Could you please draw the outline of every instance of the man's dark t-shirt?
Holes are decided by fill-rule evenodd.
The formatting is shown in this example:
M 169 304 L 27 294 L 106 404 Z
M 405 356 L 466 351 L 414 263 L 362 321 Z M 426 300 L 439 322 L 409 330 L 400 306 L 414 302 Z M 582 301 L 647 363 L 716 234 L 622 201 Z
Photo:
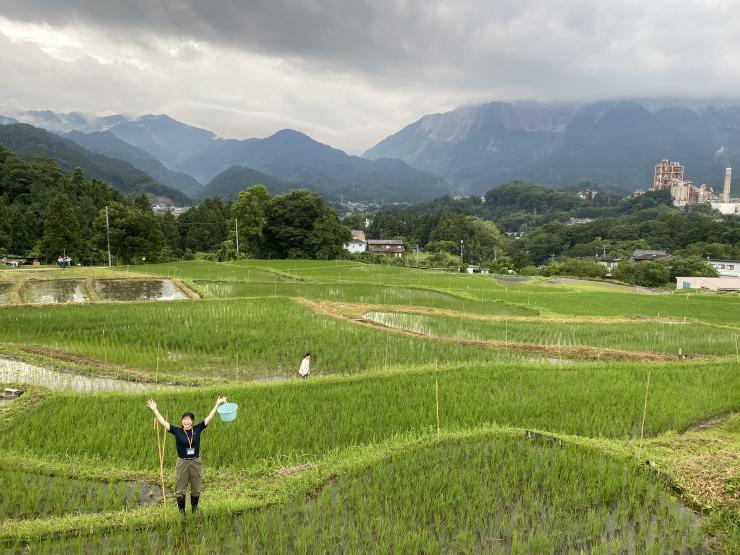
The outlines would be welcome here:
M 205 422 L 201 421 L 186 432 L 180 427 L 174 426 L 171 422 L 169 432 L 175 436 L 178 457 L 184 459 L 193 459 L 199 457 L 200 443 L 200 434 L 207 426 Z

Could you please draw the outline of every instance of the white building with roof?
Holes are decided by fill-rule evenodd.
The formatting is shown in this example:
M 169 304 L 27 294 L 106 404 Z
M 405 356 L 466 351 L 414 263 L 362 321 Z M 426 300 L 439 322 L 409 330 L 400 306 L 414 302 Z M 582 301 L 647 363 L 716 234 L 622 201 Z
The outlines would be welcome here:
M 706 261 L 712 266 L 713 266 L 721 277 L 740 277 L 740 260 L 714 259 L 710 258 Z
M 363 230 L 351 230 L 352 236 L 352 240 L 343 247 L 351 253 L 361 253 L 367 251 L 367 245 L 365 233 Z

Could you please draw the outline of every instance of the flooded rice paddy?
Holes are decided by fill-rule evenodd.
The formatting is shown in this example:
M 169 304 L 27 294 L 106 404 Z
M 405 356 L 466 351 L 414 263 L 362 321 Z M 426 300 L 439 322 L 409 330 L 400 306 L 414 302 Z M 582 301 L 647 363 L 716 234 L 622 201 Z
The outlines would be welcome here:
M 93 280 L 71 279 L 61 280 L 25 280 L 19 288 L 21 304 L 69 304 L 96 301 L 108 302 L 113 301 L 166 301 L 187 299 L 188 295 L 171 279 L 97 279 Z M 11 282 L 0 282 L 0 306 L 14 304 L 10 293 L 16 284 Z
M 108 377 L 80 374 L 62 370 L 47 368 L 7 358 L 0 358 L 0 384 L 19 383 L 24 383 L 37 385 L 60 391 L 70 391 L 78 393 L 115 392 L 131 392 L 136 393 L 158 389 L 172 388 L 172 386 L 122 380 Z
M 88 296 L 84 286 L 84 281 L 78 280 L 56 280 L 52 281 L 45 281 L 29 282 L 26 288 L 26 302 L 32 304 L 82 303 L 88 301 Z
M 129 279 L 125 280 L 96 280 L 95 287 L 100 296 L 105 300 L 110 301 L 132 301 L 155 300 L 179 300 L 188 298 L 183 291 L 171 280 L 158 280 Z

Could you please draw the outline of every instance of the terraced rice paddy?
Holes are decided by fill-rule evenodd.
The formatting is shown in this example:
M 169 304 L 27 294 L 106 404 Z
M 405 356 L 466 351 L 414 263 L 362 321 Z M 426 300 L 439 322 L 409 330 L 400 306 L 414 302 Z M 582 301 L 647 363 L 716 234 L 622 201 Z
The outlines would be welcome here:
M 0 501 L 0 519 L 22 519 L 57 516 L 62 516 L 69 513 L 78 514 L 117 510 L 155 502 L 159 499 L 158 489 L 143 482 L 107 482 L 73 479 L 63 477 L 47 476 L 20 471 L 0 470 L 0 487 L 4 493 Z
M 29 304 L 49 304 L 72 303 L 80 303 L 85 302 L 88 298 L 84 288 L 84 283 L 77 280 L 55 280 L 51 281 L 29 282 L 25 296 Z
M 570 324 L 533 319 L 528 321 L 499 319 L 492 321 L 473 320 L 441 316 L 386 312 L 372 312 L 365 315 L 368 319 L 390 327 L 411 331 L 422 335 L 447 337 L 464 340 L 508 342 L 566 346 L 590 346 L 638 352 L 680 354 L 684 356 L 708 355 L 729 356 L 735 355 L 736 342 L 740 336 L 740 331 L 712 325 L 684 322 L 633 322 L 629 325 L 595 322 Z
M 188 297 L 170 280 L 147 280 L 129 279 L 127 280 L 99 280 L 95 282 L 95 286 L 99 295 L 103 300 L 112 301 L 134 301 L 157 300 L 180 300 Z
M 93 548 L 140 545 L 140 550 L 157 553 L 185 549 L 191 552 L 308 553 L 344 552 L 349 553 L 505 553 L 612 552 L 616 550 L 639 552 L 701 552 L 705 544 L 696 519 L 638 470 L 581 448 L 536 445 L 519 438 L 495 435 L 461 441 L 447 442 L 391 454 L 380 463 L 328 482 L 315 497 L 231 518 L 223 516 L 206 522 L 195 536 L 182 536 L 163 530 L 145 534 L 116 535 L 96 541 Z M 90 546 L 77 540 L 62 545 L 69 551 Z
M 420 306 L 458 310 L 467 312 L 500 315 L 536 315 L 536 311 L 524 307 L 498 302 L 482 302 L 468 299 L 442 292 L 426 289 L 356 284 L 351 284 L 283 283 L 216 282 L 198 281 L 197 284 L 208 294 L 221 298 L 256 297 L 300 297 L 312 299 L 324 299 L 332 301 L 357 303 L 411 306 Z
M 171 280 L 167 279 L 73 279 L 22 279 L 18 281 L 0 281 L 0 306 L 16 304 L 49 305 L 92 302 L 170 300 L 179 300 L 188 298 L 187 294 Z
M 351 263 L 291 261 L 193 262 L 136 267 L 153 275 L 78 269 L 56 275 L 81 286 L 88 302 L 0 308 L 0 351 L 17 359 L 15 373 L 0 365 L 0 380 L 27 391 L 0 411 L 0 514 L 0 551 L 42 553 L 429 553 L 740 553 L 739 496 L 740 426 L 735 415 L 740 408 L 740 296 L 675 293 L 652 295 L 585 284 L 548 284 Z M 212 422 L 202 436 L 205 482 L 200 515 L 182 527 L 173 500 L 174 443 L 166 434 L 160 476 L 160 445 L 145 399 L 154 395 L 164 416 L 175 423 L 186 409 L 202 418 L 221 394 L 240 406 L 235 423 Z M 154 303 L 134 299 L 169 298 L 161 278 L 191 287 L 206 298 Z M 0 271 L 0 293 L 18 305 L 17 283 L 40 283 L 29 270 L 20 282 Z M 305 351 L 314 355 L 310 380 L 293 379 Z M 31 379 L 26 367 L 52 377 L 47 381 Z M 201 386 L 157 388 L 162 381 Z M 108 280 L 119 275 L 126 291 Z
M 10 304 L 10 294 L 13 284 L 11 283 L 0 282 L 0 306 Z

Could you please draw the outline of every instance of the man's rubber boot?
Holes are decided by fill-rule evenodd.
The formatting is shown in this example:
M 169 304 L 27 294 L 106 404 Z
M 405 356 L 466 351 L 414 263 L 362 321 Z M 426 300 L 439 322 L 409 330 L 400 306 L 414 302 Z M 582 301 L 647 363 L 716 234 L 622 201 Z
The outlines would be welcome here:
M 183 494 L 184 495 L 179 495 L 176 497 L 178 508 L 181 514 L 181 519 L 183 523 L 186 521 L 186 504 L 185 495 Z
M 192 513 L 195 514 L 198 508 L 199 496 L 190 496 Z

